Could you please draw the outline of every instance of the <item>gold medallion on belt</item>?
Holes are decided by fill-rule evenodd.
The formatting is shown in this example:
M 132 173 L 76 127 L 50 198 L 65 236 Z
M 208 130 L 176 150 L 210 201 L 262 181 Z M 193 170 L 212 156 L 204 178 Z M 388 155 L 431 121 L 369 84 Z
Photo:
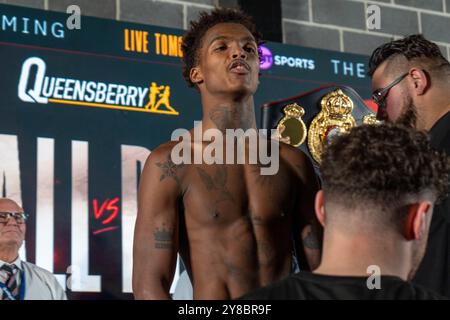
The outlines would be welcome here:
M 324 96 L 320 101 L 321 110 L 312 121 L 308 133 L 308 147 L 311 154 L 315 161 L 319 163 L 321 162 L 321 157 L 326 143 L 330 142 L 332 138 L 338 135 L 349 132 L 352 128 L 356 126 L 356 122 L 352 115 L 353 107 L 353 101 L 347 95 L 343 93 L 341 89 L 337 89 Z
M 283 109 L 283 113 L 286 115 L 278 122 L 277 128 L 278 134 L 281 141 L 284 139 L 289 138 L 289 142 L 288 143 L 295 147 L 300 146 L 306 139 L 307 133 L 307 129 L 305 124 L 302 119 L 302 117 L 305 113 L 304 108 L 300 106 L 296 103 L 286 105 Z

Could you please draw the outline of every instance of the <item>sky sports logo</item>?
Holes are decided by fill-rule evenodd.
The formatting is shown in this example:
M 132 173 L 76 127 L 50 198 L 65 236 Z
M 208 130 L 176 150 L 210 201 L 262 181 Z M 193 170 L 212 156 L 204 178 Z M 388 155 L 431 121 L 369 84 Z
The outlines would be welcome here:
M 49 103 L 113 109 L 131 111 L 135 111 L 173 115 L 180 115 L 170 104 L 170 86 L 166 85 L 158 85 L 154 82 L 148 87 L 109 83 L 49 76 L 46 73 L 47 66 L 45 61 L 38 57 L 32 57 L 25 60 L 22 66 L 18 88 L 18 97 L 24 102 L 45 104 Z M 35 79 L 33 83 L 31 79 Z
M 277 66 L 286 66 L 291 68 L 295 68 L 311 70 L 315 70 L 315 61 L 311 59 L 307 59 L 299 57 L 294 57 L 278 55 L 273 56 L 272 52 L 268 48 L 264 46 L 260 46 L 260 70 L 266 70 L 272 67 L 273 63 Z

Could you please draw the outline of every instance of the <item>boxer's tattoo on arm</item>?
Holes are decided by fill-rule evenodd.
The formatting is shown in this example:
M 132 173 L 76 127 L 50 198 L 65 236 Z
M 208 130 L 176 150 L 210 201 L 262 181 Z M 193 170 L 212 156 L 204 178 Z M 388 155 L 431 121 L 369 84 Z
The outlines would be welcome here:
M 320 245 L 316 235 L 310 230 L 309 230 L 306 235 L 303 239 L 303 244 L 306 248 L 313 249 L 320 249 Z
M 160 228 L 156 228 L 154 232 L 154 236 L 155 246 L 156 249 L 171 249 L 173 244 L 172 238 L 173 234 L 173 232 L 163 226 Z
M 180 180 L 177 174 L 177 171 L 182 168 L 184 164 L 177 165 L 173 163 L 169 155 L 167 161 L 162 163 L 158 162 L 156 165 L 161 171 L 160 181 L 162 181 L 167 177 L 174 179 L 177 184 L 180 185 Z
M 218 167 L 214 177 L 208 174 L 203 168 L 197 167 L 197 170 L 202 181 L 208 191 L 217 190 L 222 196 L 217 202 L 228 200 L 230 201 L 234 201 L 234 197 L 232 195 L 228 190 L 226 185 L 227 181 L 227 167 Z

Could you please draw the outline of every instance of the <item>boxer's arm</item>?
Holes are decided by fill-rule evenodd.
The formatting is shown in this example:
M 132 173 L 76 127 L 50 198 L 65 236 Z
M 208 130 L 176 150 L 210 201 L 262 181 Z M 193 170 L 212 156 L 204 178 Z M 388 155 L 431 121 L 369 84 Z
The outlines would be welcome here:
M 314 204 L 316 194 L 319 189 L 319 182 L 311 162 L 307 156 L 299 150 L 293 148 L 288 145 L 286 154 L 286 159 L 290 164 L 301 182 L 297 187 L 295 191 L 296 196 L 297 210 L 294 214 L 294 226 L 293 224 L 294 239 L 301 269 L 304 270 L 314 270 L 320 263 L 322 245 L 323 229 L 315 214 Z
M 180 167 L 173 164 L 169 157 L 171 149 L 159 147 L 153 151 L 147 160 L 140 181 L 138 199 L 138 213 L 135 227 L 133 251 L 133 292 L 136 299 L 170 299 L 169 289 L 175 272 L 178 247 L 178 215 L 177 204 L 180 191 L 179 175 Z
M 315 197 L 319 188 L 319 181 L 315 173 L 312 163 L 306 155 L 303 154 L 302 161 L 297 167 L 299 176 L 303 183 L 301 188 L 299 191 L 299 205 L 300 215 L 305 219 L 305 223 L 301 226 L 301 243 L 309 265 L 310 270 L 314 270 L 319 266 L 321 259 L 323 229 L 315 214 Z

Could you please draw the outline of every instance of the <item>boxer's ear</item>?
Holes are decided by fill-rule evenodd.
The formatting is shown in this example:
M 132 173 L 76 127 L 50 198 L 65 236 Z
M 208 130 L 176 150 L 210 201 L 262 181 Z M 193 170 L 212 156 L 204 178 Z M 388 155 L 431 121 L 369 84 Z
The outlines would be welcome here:
M 196 67 L 191 68 L 190 73 L 190 79 L 193 83 L 198 85 L 204 82 L 203 76 L 200 67 L 196 66 Z

